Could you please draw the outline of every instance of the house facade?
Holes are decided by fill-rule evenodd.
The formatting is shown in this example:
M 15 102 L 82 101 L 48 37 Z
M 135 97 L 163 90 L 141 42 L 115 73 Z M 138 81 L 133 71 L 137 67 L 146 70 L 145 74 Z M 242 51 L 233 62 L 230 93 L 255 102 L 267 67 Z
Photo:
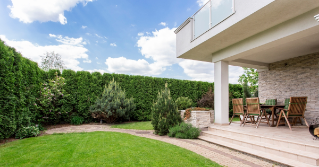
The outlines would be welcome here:
M 252 68 L 256 68 L 259 73 L 259 93 L 260 101 L 263 102 L 268 98 L 274 98 L 278 99 L 278 103 L 283 103 L 284 99 L 293 96 L 308 96 L 307 108 L 305 115 L 308 121 L 312 121 L 312 119 L 319 116 L 319 22 L 317 21 L 319 12 L 319 1 L 313 0 L 224 0 L 219 3 L 213 0 L 209 0 L 201 9 L 188 19 L 175 30 L 177 39 L 176 44 L 176 52 L 178 58 L 189 59 L 200 61 L 211 62 L 214 69 L 215 119 L 215 125 L 228 125 L 229 114 L 228 66 L 231 65 Z

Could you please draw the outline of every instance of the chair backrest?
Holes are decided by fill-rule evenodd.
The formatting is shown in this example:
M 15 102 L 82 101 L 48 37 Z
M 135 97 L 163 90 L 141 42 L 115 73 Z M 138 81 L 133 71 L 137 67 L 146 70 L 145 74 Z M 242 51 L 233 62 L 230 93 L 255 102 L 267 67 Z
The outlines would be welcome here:
M 288 110 L 290 99 L 291 98 L 286 98 L 284 103 L 285 105 L 284 109 L 287 109 Z
M 259 98 L 257 97 L 255 98 L 246 98 L 247 107 L 247 111 L 248 115 L 251 114 L 258 114 L 259 116 L 260 112 L 260 107 Z
M 289 115 L 294 116 L 296 116 L 301 115 L 299 116 L 304 116 L 305 111 L 307 102 L 307 97 L 290 97 L 290 100 L 288 110 L 288 117 Z
M 239 113 L 244 114 L 244 111 L 243 98 L 239 98 L 235 99 L 232 99 L 233 107 L 233 113 Z
M 277 99 L 266 99 L 265 104 L 266 105 L 276 105 L 277 103 Z

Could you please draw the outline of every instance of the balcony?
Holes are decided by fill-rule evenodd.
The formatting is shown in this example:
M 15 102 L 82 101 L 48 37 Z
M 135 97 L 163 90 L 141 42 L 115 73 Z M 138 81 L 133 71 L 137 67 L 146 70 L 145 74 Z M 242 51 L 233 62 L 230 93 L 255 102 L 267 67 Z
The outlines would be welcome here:
M 235 13 L 234 2 L 234 0 L 215 1 L 209 0 L 206 4 L 191 17 L 193 20 L 193 24 L 194 28 L 193 29 L 193 39 L 197 38 L 217 25 Z

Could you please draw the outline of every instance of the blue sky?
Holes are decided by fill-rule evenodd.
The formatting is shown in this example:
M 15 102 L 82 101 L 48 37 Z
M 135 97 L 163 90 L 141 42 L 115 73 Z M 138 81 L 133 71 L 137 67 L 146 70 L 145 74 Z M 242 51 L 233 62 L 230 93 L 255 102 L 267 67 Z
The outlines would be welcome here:
M 5 41 L 8 45 L 15 47 L 22 55 L 40 63 L 42 55 L 46 52 L 55 52 L 61 55 L 66 67 L 76 71 L 80 70 L 127 74 L 193 80 L 197 80 L 213 82 L 214 67 L 212 63 L 177 59 L 175 53 L 175 41 L 176 37 L 173 31 L 189 17 L 195 13 L 206 0 L 161 0 L 161 1 L 149 0 L 54 0 L 46 1 L 42 0 L 1 0 L 0 7 L 0 38 Z M 243 70 L 239 67 L 230 66 L 230 83 L 236 83 Z M 219 3 L 223 0 L 212 0 Z

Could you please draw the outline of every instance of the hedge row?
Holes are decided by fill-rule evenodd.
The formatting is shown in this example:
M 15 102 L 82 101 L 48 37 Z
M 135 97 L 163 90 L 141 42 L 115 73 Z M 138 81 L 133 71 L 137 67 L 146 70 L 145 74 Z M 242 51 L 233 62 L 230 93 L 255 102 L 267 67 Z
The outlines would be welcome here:
M 45 73 L 43 70 L 39 69 L 37 63 L 34 62 L 22 57 L 20 53 L 19 53 L 13 48 L 6 46 L 3 41 L 0 40 L 0 115 L 1 119 L 0 124 L 0 138 L 7 138 L 13 135 L 16 131 L 24 126 L 28 126 L 31 122 L 35 121 L 36 110 L 34 105 L 40 89 L 40 83 L 44 80 Z
M 13 135 L 20 128 L 31 124 L 38 123 L 36 119 L 42 116 L 37 114 L 34 104 L 39 96 L 41 85 L 49 79 L 53 79 L 57 71 L 60 76 L 65 77 L 65 90 L 69 96 L 67 96 L 60 101 L 61 107 L 61 111 L 65 111 L 69 113 L 69 118 L 60 121 L 66 122 L 70 121 L 70 116 L 75 115 L 82 116 L 87 123 L 92 121 L 91 115 L 88 108 L 95 102 L 96 98 L 102 94 L 104 85 L 109 83 L 113 78 L 125 91 L 128 98 L 133 97 L 135 100 L 136 108 L 135 112 L 130 114 L 130 119 L 139 121 L 146 120 L 150 120 L 151 106 L 156 99 L 159 91 L 165 87 L 165 83 L 167 83 L 174 101 L 180 96 L 188 97 L 193 100 L 193 106 L 197 106 L 197 102 L 210 87 L 214 89 L 214 84 L 206 82 L 182 80 L 141 76 L 135 76 L 120 74 L 114 74 L 104 73 L 103 75 L 98 72 L 91 73 L 84 71 L 80 71 L 76 72 L 71 70 L 64 70 L 62 74 L 57 70 L 44 71 L 39 68 L 36 63 L 25 58 L 13 48 L 8 47 L 0 40 L 0 122 L 0 138 L 7 138 Z M 237 84 L 230 84 L 229 86 L 231 97 L 242 97 L 242 86 Z

